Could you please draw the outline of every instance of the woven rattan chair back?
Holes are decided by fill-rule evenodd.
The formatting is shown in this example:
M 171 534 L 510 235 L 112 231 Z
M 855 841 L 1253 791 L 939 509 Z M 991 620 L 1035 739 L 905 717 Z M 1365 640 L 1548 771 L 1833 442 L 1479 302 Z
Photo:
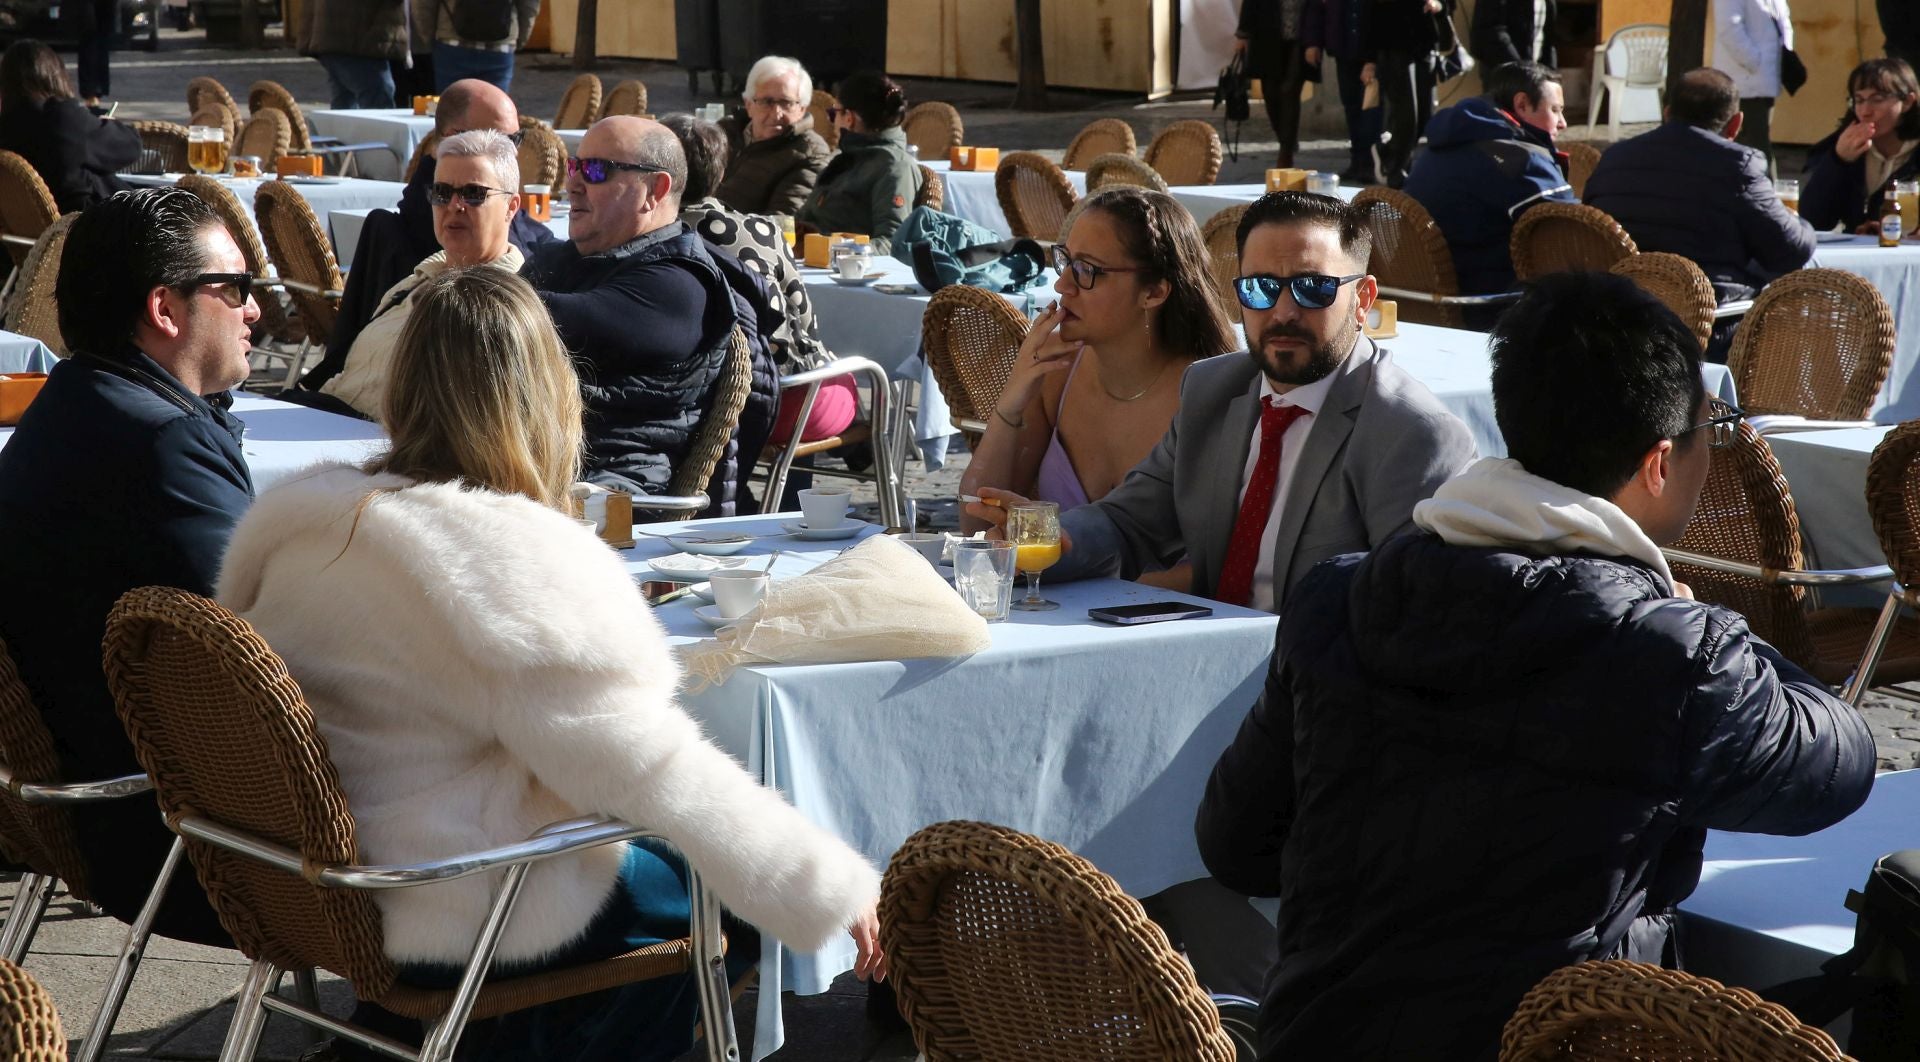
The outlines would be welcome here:
M 310 132 L 301 109 L 290 92 L 278 82 L 267 80 L 254 82 L 249 91 L 249 110 L 255 114 L 264 109 L 275 109 L 285 114 L 290 128 L 292 150 L 304 152 L 312 149 Z
M 1793 414 L 1819 419 L 1864 419 L 1886 378 L 1894 350 L 1895 326 L 1889 306 L 1874 284 L 1851 272 L 1813 267 L 1788 274 L 1767 285 L 1737 328 L 1728 361 L 1743 408 L 1755 413 Z
M 1886 561 L 1894 571 L 1894 578 L 1903 588 L 1920 588 L 1920 421 L 1907 421 L 1894 428 L 1874 450 L 1870 460 L 1867 481 L 1867 499 L 1869 512 Z
M 234 141 L 233 155 L 258 157 L 267 171 L 271 171 L 275 160 L 292 151 L 292 128 L 284 112 L 274 108 L 263 108 L 246 121 Z
M 1516 222 L 1510 236 L 1510 253 L 1517 280 L 1523 281 L 1551 273 L 1578 271 L 1607 271 L 1620 260 L 1639 251 L 1633 240 L 1612 218 L 1596 208 L 1576 203 L 1542 203 L 1529 208 Z
M 568 153 L 564 143 L 553 129 L 538 120 L 522 119 L 522 127 L 524 135 L 518 153 L 522 185 L 535 184 L 547 184 L 557 192 L 564 190 L 562 182 Z
M 926 206 L 938 211 L 944 209 L 944 182 L 938 173 L 925 165 L 918 166 L 922 181 L 913 201 L 914 206 Z
M 1223 149 L 1218 133 L 1209 122 L 1196 119 L 1183 119 L 1172 123 L 1158 132 L 1143 153 L 1144 161 L 1164 178 L 1167 184 L 1173 186 L 1211 185 L 1215 182 L 1223 161 Z
M 214 178 L 189 173 L 178 182 L 178 186 L 189 191 L 207 203 L 221 219 L 241 251 L 248 272 L 258 278 L 267 278 L 269 259 L 254 223 L 247 215 L 243 205 L 230 189 Z M 253 294 L 261 312 L 259 325 L 267 337 L 279 343 L 298 344 L 304 337 L 304 331 L 288 313 L 285 292 L 258 286 Z
M 139 135 L 142 146 L 141 156 L 129 172 L 145 174 L 182 173 L 189 171 L 188 149 L 188 128 L 171 122 L 159 121 L 132 121 L 125 123 Z
M 1458 295 L 1460 291 L 1450 248 L 1443 233 L 1426 208 L 1403 192 L 1381 186 L 1364 187 L 1353 199 L 1353 206 L 1367 213 L 1373 238 L 1368 268 L 1381 286 L 1442 295 Z M 1409 322 L 1459 328 L 1465 324 L 1459 308 L 1404 299 L 1397 301 L 1398 317 Z
M 598 77 L 590 73 L 582 73 L 575 78 L 564 92 L 554 120 L 554 129 L 585 129 L 599 118 L 603 93 L 602 84 Z
M 620 115 L 640 116 L 648 113 L 649 93 L 645 83 L 637 79 L 628 79 L 618 83 L 607 94 L 601 104 L 599 116 L 604 117 Z
M 947 102 L 929 101 L 914 105 L 907 112 L 903 120 L 903 130 L 908 144 L 918 148 L 918 159 L 947 159 L 949 148 L 960 146 L 964 143 L 964 124 L 958 111 Z
M 1240 222 L 1249 205 L 1242 204 L 1220 211 L 1209 218 L 1202 228 L 1203 242 L 1207 250 L 1214 283 L 1215 293 L 1230 320 L 1239 320 L 1240 308 L 1235 291 L 1235 282 L 1240 274 L 1237 234 Z
M 1166 192 L 1169 186 L 1159 173 L 1131 153 L 1114 152 L 1096 156 L 1085 165 L 1086 191 L 1090 194 L 1102 188 L 1119 185 L 1135 186 Z
M 1075 189 L 1058 165 L 1038 153 L 1017 150 L 1002 157 L 995 174 L 996 195 L 1014 237 L 1054 240 L 1076 198 Z
M 1600 161 L 1602 151 L 1589 142 L 1570 141 L 1564 145 L 1568 156 L 1568 181 L 1577 197 L 1583 197 L 1586 184 Z
M 990 416 L 1005 385 L 1031 322 L 999 294 L 963 285 L 951 285 L 934 293 L 923 316 L 923 345 L 928 364 L 955 420 L 984 421 Z M 969 444 L 977 445 L 979 438 L 969 431 Z
M 730 441 L 734 438 L 741 414 L 751 391 L 752 375 L 752 351 L 743 332 L 736 327 L 731 337 L 729 355 L 721 376 L 715 383 L 709 406 L 695 430 L 694 438 L 687 456 L 671 477 L 667 493 L 684 496 L 705 491 Z M 742 460 L 751 461 L 754 455 L 743 455 Z
M 1663 252 L 1643 252 L 1622 259 L 1611 267 L 1611 273 L 1629 278 L 1672 310 L 1693 333 L 1704 350 L 1711 337 L 1717 306 L 1716 292 L 1703 271 L 1691 260 L 1679 255 Z
M 34 242 L 60 213 L 51 191 L 40 176 L 23 157 L 10 151 L 0 150 L 0 235 Z M 8 240 L 5 246 L 16 267 L 24 264 L 30 247 Z
M 256 192 L 255 215 L 268 254 L 281 279 L 320 291 L 339 292 L 344 285 L 329 242 L 312 211 L 295 186 L 276 181 L 264 181 Z M 306 336 L 323 345 L 330 336 L 338 313 L 338 299 L 289 287 L 288 296 L 299 317 Z
M 5 312 L 4 327 L 6 331 L 29 336 L 39 340 L 58 356 L 63 358 L 69 355 L 58 320 L 57 279 L 67 231 L 79 214 L 75 213 L 59 217 L 45 229 L 30 250 L 15 282 L 14 292 Z
M 23 863 L 36 872 L 62 879 L 70 893 L 83 900 L 91 900 L 89 877 L 68 812 L 56 804 L 28 804 L 0 786 L 0 848 L 12 862 Z M 53 739 L 4 645 L 0 643 L 0 763 L 4 763 L 16 781 L 22 784 L 60 784 L 63 780 Z
M 189 122 L 190 126 L 204 126 L 220 129 L 229 144 L 233 143 L 242 123 L 237 110 L 213 99 L 208 99 L 200 109 L 193 111 Z M 186 172 L 184 168 L 176 172 Z
M 1527 993 L 1502 1033 L 1499 1062 L 1546 1062 L 1550 1060 L 1608 1060 L 1764 1062 L 1842 1062 L 1846 1057 L 1826 1032 L 1800 1022 L 1786 1007 L 1764 1001 L 1747 989 L 1728 987 L 1704 977 L 1621 959 L 1581 963 L 1554 971 Z
M 838 150 L 839 130 L 828 116 L 829 110 L 839 107 L 839 101 L 831 92 L 815 87 L 807 111 L 813 120 L 812 130 L 822 138 L 830 149 Z
M 173 588 L 145 587 L 124 595 L 109 617 L 104 645 L 106 676 L 139 761 L 152 779 L 165 817 L 202 816 L 298 851 L 312 865 L 356 863 L 355 825 L 328 750 L 300 689 L 279 658 L 246 622 L 212 601 Z M 241 952 L 290 969 L 323 968 L 349 978 L 359 999 L 379 999 L 393 987 L 395 973 L 383 950 L 379 914 L 368 892 L 312 886 L 304 878 L 189 838 L 186 849 L 208 899 Z
M 239 105 L 224 85 L 214 78 L 206 76 L 198 76 L 191 79 L 186 85 L 186 97 L 187 109 L 190 114 L 197 114 L 205 109 L 211 104 L 215 103 L 238 115 Z
M 1065 170 L 1085 170 L 1094 158 L 1111 153 L 1133 155 L 1137 153 L 1137 140 L 1132 127 L 1124 120 L 1113 118 L 1101 118 L 1088 123 L 1072 140 L 1064 153 L 1061 165 Z
M 68 1045 L 55 1004 L 50 994 L 19 966 L 0 958 L 0 1057 L 12 1062 L 68 1062 Z
M 441 138 L 437 130 L 429 133 L 419 141 L 406 165 L 402 181 L 411 182 L 422 160 L 433 157 Z
M 1698 504 L 1682 538 L 1673 544 L 1675 549 L 1781 570 L 1803 568 L 1804 555 L 1797 514 L 1786 480 L 1765 440 L 1743 421 L 1731 445 L 1711 451 L 1711 467 Z M 1744 616 L 1752 630 L 1808 670 L 1822 670 L 1807 619 L 1807 591 L 1801 586 L 1770 586 L 1759 579 L 1675 563 L 1674 577 L 1691 587 L 1697 599 L 1724 606 Z
M 889 863 L 879 904 L 882 946 L 888 955 L 900 1009 L 928 1062 L 997 1059 L 1063 1062 L 1067 1060 L 1230 1062 L 1236 1054 L 1190 967 L 1134 900 L 1092 864 L 1054 843 L 990 824 L 956 821 L 926 827 L 909 838 Z

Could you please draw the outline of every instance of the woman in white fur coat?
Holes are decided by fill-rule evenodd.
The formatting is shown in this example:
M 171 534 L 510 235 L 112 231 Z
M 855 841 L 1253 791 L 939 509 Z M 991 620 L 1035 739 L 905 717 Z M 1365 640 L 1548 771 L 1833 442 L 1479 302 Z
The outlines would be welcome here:
M 873 910 L 879 878 L 862 856 L 806 820 L 706 739 L 673 699 L 681 675 L 658 624 L 619 558 L 564 510 L 581 451 L 581 409 L 577 378 L 544 310 L 528 284 L 504 270 L 452 269 L 420 285 L 394 360 L 384 415 L 392 450 L 363 467 L 324 464 L 265 494 L 239 524 L 224 561 L 218 597 L 251 623 L 285 660 L 312 705 L 356 820 L 361 857 L 368 863 L 411 863 L 520 840 L 553 821 L 596 812 L 659 830 L 702 874 L 730 912 L 805 952 L 850 929 L 859 948 L 858 973 L 884 975 Z M 534 865 L 500 946 L 495 967 L 517 972 L 612 955 L 687 933 L 688 903 L 679 860 L 666 849 L 633 842 Z M 469 1029 L 461 1058 L 672 1059 L 689 1048 L 696 1009 L 691 980 L 680 977 L 538 1008 Z M 411 984 L 452 985 L 484 918 L 497 876 L 476 876 L 438 886 L 377 892 L 388 953 Z M 737 975 L 758 956 L 750 929 L 730 925 L 729 964 Z

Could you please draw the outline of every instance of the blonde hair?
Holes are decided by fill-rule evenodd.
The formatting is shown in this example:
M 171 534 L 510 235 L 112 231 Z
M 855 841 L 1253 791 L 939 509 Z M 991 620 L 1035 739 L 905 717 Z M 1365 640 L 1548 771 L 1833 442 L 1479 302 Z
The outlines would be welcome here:
M 560 511 L 571 511 L 566 489 L 578 478 L 582 447 L 582 406 L 577 375 L 545 308 L 529 284 L 511 272 L 489 265 L 447 270 L 419 285 L 409 296 L 411 308 L 393 359 L 382 416 L 392 447 L 367 465 L 369 473 L 389 472 L 423 482 L 459 482 L 507 494 L 520 494 Z

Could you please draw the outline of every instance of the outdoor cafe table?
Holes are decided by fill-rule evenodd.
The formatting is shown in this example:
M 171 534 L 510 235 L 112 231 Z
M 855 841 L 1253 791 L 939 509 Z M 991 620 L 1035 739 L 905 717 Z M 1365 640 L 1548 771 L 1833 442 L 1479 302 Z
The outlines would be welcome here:
M 49 372 L 56 361 L 54 355 L 40 340 L 24 335 L 4 331 L 0 331 L 0 373 Z
M 433 131 L 436 119 L 431 116 L 415 115 L 410 107 L 384 109 L 306 110 L 305 115 L 314 133 L 338 138 L 348 144 L 379 142 L 388 145 L 391 153 L 377 150 L 363 150 L 355 153 L 359 173 L 368 178 L 392 181 L 399 181 L 419 142 Z
M 1920 241 L 1905 241 L 1897 248 L 1879 248 L 1876 237 L 1850 236 L 1842 240 L 1818 244 L 1811 265 L 1843 270 L 1863 277 L 1876 287 L 1889 304 L 1895 325 L 1896 345 L 1888 376 L 1869 414 L 1877 422 L 1889 424 L 1920 417 Z
M 850 843 L 878 867 L 919 827 L 959 817 L 1003 824 L 1055 841 L 1089 859 L 1136 897 L 1207 875 L 1194 841 L 1193 820 L 1208 773 L 1260 692 L 1274 638 L 1275 617 L 1212 602 L 1212 617 L 1134 627 L 1107 627 L 1086 618 L 1089 607 L 1187 597 L 1133 583 L 1103 579 L 1042 585 L 1057 612 L 1019 613 L 991 626 L 992 647 L 968 658 L 740 668 L 722 684 L 682 695 L 681 702 L 715 740 L 765 783 L 779 788 L 806 818 Z M 755 1059 L 779 1047 L 781 991 L 817 994 L 853 965 L 853 944 L 844 935 L 818 954 L 794 955 L 769 938 L 763 944 Z M 775 578 L 802 574 L 851 543 L 800 541 L 778 533 L 797 513 L 697 522 L 770 535 L 747 549 L 752 564 L 779 548 Z M 686 645 L 713 637 L 687 600 L 658 608 L 673 644 Z M 646 559 L 673 552 L 664 540 L 643 538 L 626 556 L 636 579 L 647 577 Z M 650 532 L 687 525 L 647 525 Z

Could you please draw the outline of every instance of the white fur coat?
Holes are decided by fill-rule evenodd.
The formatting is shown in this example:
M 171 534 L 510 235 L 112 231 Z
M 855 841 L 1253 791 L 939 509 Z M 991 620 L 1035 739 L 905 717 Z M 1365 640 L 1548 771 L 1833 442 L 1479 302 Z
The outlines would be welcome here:
M 617 556 L 569 518 L 521 497 L 413 482 L 338 465 L 318 467 L 266 493 L 240 523 L 224 560 L 218 598 L 249 621 L 284 659 L 315 712 L 357 823 L 360 859 L 367 863 L 411 863 L 521 840 L 548 823 L 586 813 L 605 814 L 657 830 L 678 847 L 731 911 L 800 950 L 812 950 L 848 925 L 877 894 L 878 875 L 859 854 L 812 824 L 708 741 L 673 699 L 680 674 L 657 622 Z M 538 958 L 576 939 L 607 897 L 620 864 L 618 845 L 534 865 L 498 952 L 506 961 Z M 463 962 L 485 914 L 498 874 L 377 893 L 389 956 L 402 961 Z

